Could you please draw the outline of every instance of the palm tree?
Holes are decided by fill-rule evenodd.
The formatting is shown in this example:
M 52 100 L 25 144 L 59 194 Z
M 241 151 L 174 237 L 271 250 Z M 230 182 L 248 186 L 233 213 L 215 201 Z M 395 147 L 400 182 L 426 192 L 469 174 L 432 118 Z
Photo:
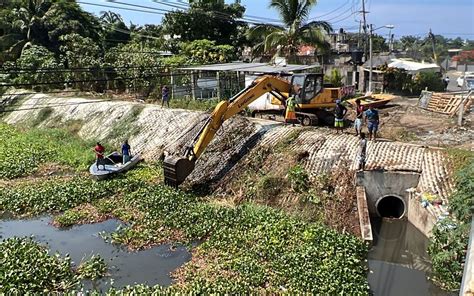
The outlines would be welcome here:
M 8 48 L 7 52 L 15 56 L 19 56 L 21 54 L 22 50 L 32 44 L 39 44 L 44 45 L 48 43 L 47 36 L 45 29 L 44 23 L 46 19 L 46 14 L 52 5 L 51 1 L 43 0 L 24 0 L 19 2 L 17 7 L 13 8 L 10 16 L 13 20 L 6 29 L 7 33 L 0 37 L 0 41 Z
M 327 34 L 332 31 L 332 27 L 328 22 L 322 21 L 313 21 L 307 22 L 310 11 L 317 4 L 317 0 L 271 0 L 270 7 L 277 9 L 284 25 L 282 26 L 267 24 L 260 24 L 253 27 L 249 30 L 249 39 L 261 41 L 253 47 L 254 52 L 263 53 L 261 52 L 274 53 L 293 59 L 296 55 L 300 45 L 311 45 L 321 49 L 325 49 L 329 48 L 329 44 L 327 40 Z
M 130 39 L 130 30 L 125 24 L 120 14 L 114 12 L 108 11 L 102 11 L 101 14 L 100 20 L 103 25 L 104 43 L 105 41 L 104 48 L 109 48 L 114 47 L 122 43 L 127 43 Z

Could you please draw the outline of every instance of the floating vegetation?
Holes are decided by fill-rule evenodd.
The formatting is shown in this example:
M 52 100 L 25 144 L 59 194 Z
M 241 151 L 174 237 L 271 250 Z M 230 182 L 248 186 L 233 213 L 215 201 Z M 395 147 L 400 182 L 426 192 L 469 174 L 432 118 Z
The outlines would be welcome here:
M 0 294 L 19 295 L 29 292 L 34 294 L 38 293 L 47 294 L 54 292 L 65 292 L 77 286 L 78 280 L 75 275 L 71 266 L 71 261 L 69 257 L 62 258 L 58 255 L 50 255 L 47 249 L 28 238 L 18 238 L 14 237 L 0 242 Z
M 77 269 L 77 274 L 80 279 L 86 279 L 95 281 L 101 278 L 106 275 L 108 269 L 104 259 L 97 255 L 93 255 L 90 259 L 86 261 L 81 263 Z

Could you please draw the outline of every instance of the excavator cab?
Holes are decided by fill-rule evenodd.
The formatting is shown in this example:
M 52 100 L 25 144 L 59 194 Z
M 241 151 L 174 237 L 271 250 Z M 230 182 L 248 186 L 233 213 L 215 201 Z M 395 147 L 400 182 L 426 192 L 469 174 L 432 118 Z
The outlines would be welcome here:
M 291 88 L 292 93 L 289 95 L 295 95 L 297 104 L 307 104 L 322 91 L 323 87 L 323 74 L 295 74 L 292 76 L 291 83 L 292 87 Z

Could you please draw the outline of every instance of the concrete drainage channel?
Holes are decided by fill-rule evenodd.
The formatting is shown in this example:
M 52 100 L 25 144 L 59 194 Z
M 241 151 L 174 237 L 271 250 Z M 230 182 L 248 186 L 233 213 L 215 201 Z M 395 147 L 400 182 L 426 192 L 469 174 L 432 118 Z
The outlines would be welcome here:
M 374 295 L 450 295 L 437 288 L 428 278 L 431 268 L 430 258 L 427 253 L 428 240 L 422 220 L 414 218 L 419 214 L 418 210 L 419 204 L 412 200 L 409 192 L 411 188 L 416 188 L 419 180 L 419 174 L 415 172 L 377 171 L 363 171 L 356 174 L 357 195 L 360 223 L 363 238 L 371 247 L 368 256 L 369 273 L 368 278 L 371 289 Z

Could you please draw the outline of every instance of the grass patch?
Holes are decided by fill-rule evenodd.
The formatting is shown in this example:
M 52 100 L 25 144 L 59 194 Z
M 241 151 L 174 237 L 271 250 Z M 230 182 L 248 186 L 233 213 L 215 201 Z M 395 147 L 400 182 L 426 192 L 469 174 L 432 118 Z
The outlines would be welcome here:
M 215 107 L 221 100 L 215 99 L 195 99 L 197 100 L 189 99 L 172 99 L 174 100 L 170 100 L 170 108 L 183 109 L 191 110 L 210 111 L 214 109 Z
M 2 140 L 0 143 L 0 178 L 9 179 L 30 175 L 42 164 L 48 162 L 53 162 L 69 166 L 79 171 L 87 169 L 94 159 L 94 155 L 91 150 L 93 143 L 89 141 L 85 141 L 78 138 L 64 130 L 54 129 L 33 129 L 26 131 L 20 131 L 6 124 L 0 123 L 0 137 Z

